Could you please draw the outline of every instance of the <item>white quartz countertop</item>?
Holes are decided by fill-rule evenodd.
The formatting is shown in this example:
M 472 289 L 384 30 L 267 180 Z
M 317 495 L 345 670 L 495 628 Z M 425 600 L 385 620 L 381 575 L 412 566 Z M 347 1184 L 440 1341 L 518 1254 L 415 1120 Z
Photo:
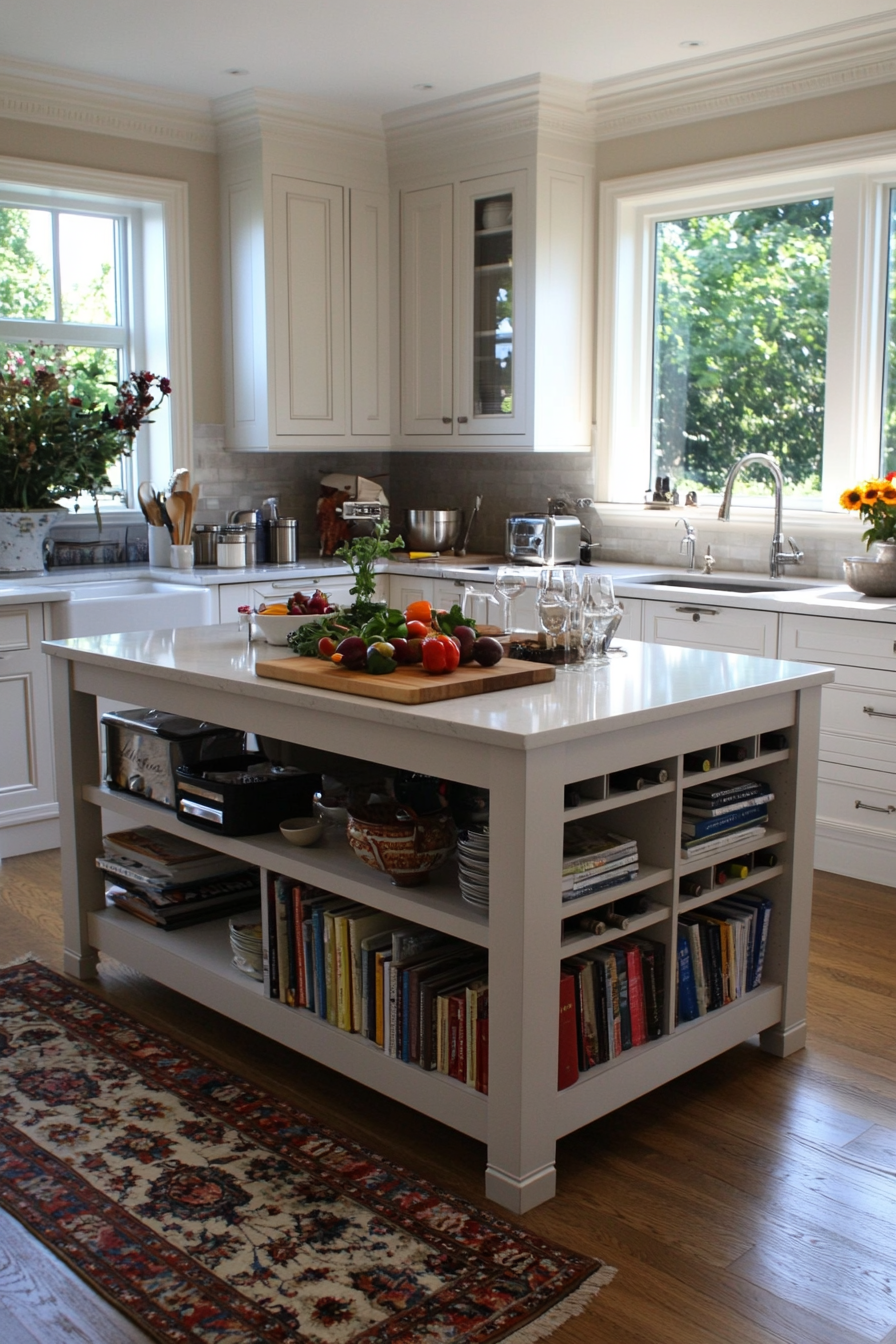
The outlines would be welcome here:
M 580 574 L 611 573 L 618 597 L 758 610 L 805 615 L 831 616 L 896 623 L 896 598 L 869 598 L 843 584 L 809 577 L 796 570 L 778 588 L 766 575 L 718 572 L 709 580 L 743 582 L 769 589 L 761 592 L 720 592 L 688 585 L 668 586 L 650 581 L 681 578 L 699 581 L 700 576 L 682 569 L 626 563 L 598 563 L 579 567 Z M 288 565 L 266 565 L 243 569 L 194 568 L 191 572 L 144 566 L 85 567 L 16 580 L 11 578 L 0 586 L 0 606 L 28 601 L 41 602 L 69 601 L 73 585 L 148 577 L 156 581 L 198 587 L 215 587 L 222 584 L 247 583 L 261 587 L 275 580 L 300 583 L 314 577 L 349 574 L 348 566 L 334 558 L 309 557 Z M 449 556 L 420 562 L 396 559 L 376 564 L 377 572 L 434 578 L 462 579 L 486 585 L 493 581 L 499 562 L 493 557 L 472 555 L 462 559 Z M 530 587 L 537 583 L 538 566 L 522 567 Z
M 277 682 L 255 675 L 256 650 L 268 661 L 274 652 L 267 644 L 252 645 L 234 625 L 90 637 L 43 643 L 46 653 L 78 663 L 149 675 L 160 682 L 173 681 L 280 705 L 300 713 L 336 713 L 362 722 L 391 723 L 440 735 L 525 750 L 666 719 L 671 712 L 691 712 L 749 701 L 780 691 L 794 691 L 833 680 L 833 670 L 805 664 L 624 641 L 627 657 L 614 656 L 608 665 L 581 669 L 559 669 L 554 682 L 417 706 L 407 706 Z

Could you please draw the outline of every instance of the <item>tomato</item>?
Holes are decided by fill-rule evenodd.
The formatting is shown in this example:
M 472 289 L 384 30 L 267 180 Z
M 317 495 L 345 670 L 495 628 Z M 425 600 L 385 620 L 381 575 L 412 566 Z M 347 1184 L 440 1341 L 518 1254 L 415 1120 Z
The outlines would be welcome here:
M 451 672 L 457 668 L 460 660 L 460 650 L 458 644 L 448 636 L 439 635 L 424 639 L 422 647 L 422 662 L 425 671 L 432 674 L 445 673 Z
M 406 621 L 411 621 L 420 622 L 429 627 L 432 621 L 432 608 L 430 602 L 423 600 L 418 600 L 409 604 L 403 613 Z
M 408 638 L 426 638 L 431 632 L 430 627 L 419 620 L 409 619 L 407 623 Z

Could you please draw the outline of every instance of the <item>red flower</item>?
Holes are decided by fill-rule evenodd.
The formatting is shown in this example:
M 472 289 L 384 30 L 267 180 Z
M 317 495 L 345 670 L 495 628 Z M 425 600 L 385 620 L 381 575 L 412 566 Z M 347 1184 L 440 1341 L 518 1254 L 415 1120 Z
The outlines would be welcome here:
M 896 477 L 896 471 L 887 473 L 885 479 L 889 481 L 893 481 Z

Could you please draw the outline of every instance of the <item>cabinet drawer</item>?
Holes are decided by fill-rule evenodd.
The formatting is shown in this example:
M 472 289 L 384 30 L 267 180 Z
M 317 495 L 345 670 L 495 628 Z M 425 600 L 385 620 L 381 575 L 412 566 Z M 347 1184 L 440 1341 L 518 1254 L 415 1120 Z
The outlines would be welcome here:
M 32 629 L 34 608 L 7 608 L 0 611 L 0 654 L 8 654 L 29 649 L 35 644 L 39 644 L 41 637 L 40 621 L 36 622 L 36 629 Z M 40 614 L 41 608 L 37 608 L 37 613 Z
M 800 661 L 870 668 L 896 670 L 896 624 L 839 618 L 797 616 L 783 615 L 781 629 L 780 658 Z
M 867 765 L 879 770 L 896 772 L 896 675 L 882 671 L 839 667 L 836 682 L 823 688 L 822 697 L 820 754 L 823 759 L 840 759 L 861 766 Z
M 817 818 L 820 827 L 826 822 L 874 832 L 892 838 L 896 846 L 896 778 L 882 771 L 822 761 L 819 767 Z
M 778 616 L 773 613 L 720 606 L 710 602 L 689 602 L 673 603 L 644 601 L 643 637 L 646 642 L 751 654 L 766 657 L 776 657 Z

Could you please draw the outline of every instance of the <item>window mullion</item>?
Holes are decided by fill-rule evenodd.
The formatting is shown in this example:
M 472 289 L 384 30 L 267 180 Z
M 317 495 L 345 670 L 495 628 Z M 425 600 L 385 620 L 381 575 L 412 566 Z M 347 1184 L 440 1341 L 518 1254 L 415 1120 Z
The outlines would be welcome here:
M 62 304 L 62 284 L 59 233 L 59 212 L 55 210 L 50 210 L 51 223 L 53 274 L 54 314 L 55 321 L 59 323 L 63 321 Z
M 822 495 L 824 509 L 836 509 L 841 492 L 860 479 L 876 476 L 879 469 L 882 360 L 886 297 L 886 188 L 858 174 L 838 179 L 835 191 L 835 222 L 832 236 L 830 299 L 828 329 Z

